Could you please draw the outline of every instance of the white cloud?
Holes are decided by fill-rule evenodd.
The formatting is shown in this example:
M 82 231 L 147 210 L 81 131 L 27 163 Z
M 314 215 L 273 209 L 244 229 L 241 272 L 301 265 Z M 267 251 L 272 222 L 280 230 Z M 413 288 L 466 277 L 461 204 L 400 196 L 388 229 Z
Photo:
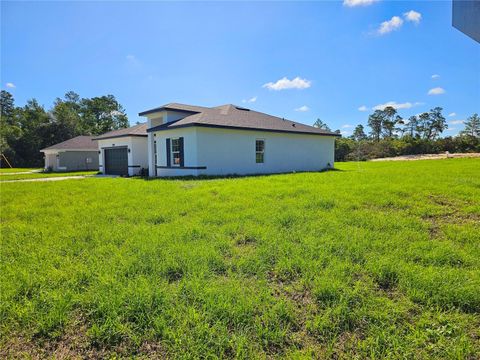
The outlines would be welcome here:
M 15 84 L 10 82 L 7 82 L 6 85 L 7 88 L 16 88 Z
M 446 129 L 446 131 L 455 131 L 458 129 L 454 128 L 450 128 Z
M 352 132 L 346 131 L 341 131 L 341 133 L 340 131 L 341 135 L 348 135 Z
M 256 102 L 257 98 L 257 96 L 253 97 L 249 99 L 244 99 L 243 98 L 242 103 L 252 103 Z
M 433 79 L 437 79 L 440 78 L 440 75 L 436 74 L 435 74 L 431 75 L 432 80 Z
M 455 112 L 453 112 L 448 115 L 449 117 L 453 117 L 457 115 Z
M 382 104 L 377 105 L 372 109 L 377 110 L 383 110 L 384 108 L 389 106 L 394 108 L 395 109 L 408 109 L 413 107 L 414 106 L 421 105 L 421 103 L 419 102 L 412 103 L 408 102 L 402 103 L 398 103 L 394 101 L 389 101 L 389 102 Z
M 312 85 L 310 80 L 302 79 L 299 77 L 293 78 L 295 79 L 290 80 L 286 77 L 285 77 L 281 79 L 275 82 L 276 83 L 270 82 L 265 84 L 261 87 L 267 88 L 271 90 L 276 90 L 276 91 L 280 90 L 289 89 L 303 89 L 308 88 Z
M 428 91 L 428 95 L 437 95 L 444 94 L 446 92 L 443 88 L 439 87 L 435 87 L 437 88 L 433 88 Z
M 368 111 L 369 110 L 367 106 L 363 105 L 359 107 L 358 110 L 364 112 L 364 111 Z
M 344 124 L 346 125 L 342 125 L 342 128 L 352 128 L 355 126 L 348 124 Z
M 456 125 L 460 124 L 463 124 L 464 122 L 464 120 L 453 120 L 448 123 Z
M 363 6 L 368 6 L 380 0 L 344 0 L 343 3 L 344 6 L 350 7 Z
M 420 20 L 421 20 L 422 16 L 420 13 L 413 10 L 409 10 L 411 11 L 406 12 L 403 14 L 407 22 L 408 21 L 416 23 L 414 24 L 419 24 Z
M 135 55 L 130 54 L 126 56 L 127 63 L 132 66 L 137 67 L 141 66 L 141 62 L 140 61 Z
M 305 112 L 310 110 L 308 106 L 304 105 L 300 107 L 293 110 L 300 112 Z
M 378 34 L 383 35 L 395 30 L 398 30 L 403 24 L 403 20 L 398 16 L 393 16 L 390 20 L 382 22 L 378 30 L 377 29 Z

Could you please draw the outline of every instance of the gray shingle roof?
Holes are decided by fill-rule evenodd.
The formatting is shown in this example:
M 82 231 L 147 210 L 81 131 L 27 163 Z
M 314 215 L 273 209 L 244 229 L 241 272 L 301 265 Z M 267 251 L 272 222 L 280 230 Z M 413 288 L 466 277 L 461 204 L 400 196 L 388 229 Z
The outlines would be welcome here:
M 177 110 L 196 113 L 197 112 L 201 112 L 205 110 L 208 110 L 210 108 L 204 107 L 191 105 L 176 103 L 169 103 L 160 107 L 149 110 L 139 113 L 139 116 L 144 116 L 153 113 L 165 110 Z
M 262 130 L 267 131 L 312 134 L 328 136 L 339 136 L 339 134 L 328 131 L 311 126 L 270 115 L 241 107 L 230 104 L 209 108 L 192 106 L 180 104 L 167 104 L 167 105 L 140 113 L 140 116 L 168 109 L 188 110 L 193 113 L 180 120 L 160 125 L 147 130 L 148 132 L 153 131 L 166 130 L 180 127 L 195 126 L 233 128 L 249 130 Z
M 97 141 L 95 141 L 93 136 L 77 136 L 77 137 L 64 141 L 41 150 L 41 151 L 46 150 L 84 150 L 88 151 L 91 150 L 93 151 L 98 150 L 98 146 Z
M 143 123 L 128 128 L 111 131 L 96 137 L 94 138 L 97 140 L 108 139 L 113 138 L 133 136 L 147 136 L 147 123 Z

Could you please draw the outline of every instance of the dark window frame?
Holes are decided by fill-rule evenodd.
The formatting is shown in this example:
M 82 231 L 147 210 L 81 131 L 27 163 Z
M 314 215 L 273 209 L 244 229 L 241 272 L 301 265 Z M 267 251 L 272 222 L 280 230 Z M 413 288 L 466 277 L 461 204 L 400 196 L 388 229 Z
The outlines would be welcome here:
M 255 160 L 256 164 L 264 164 L 265 162 L 265 139 L 256 139 L 255 144 Z M 258 145 L 261 144 L 261 146 Z

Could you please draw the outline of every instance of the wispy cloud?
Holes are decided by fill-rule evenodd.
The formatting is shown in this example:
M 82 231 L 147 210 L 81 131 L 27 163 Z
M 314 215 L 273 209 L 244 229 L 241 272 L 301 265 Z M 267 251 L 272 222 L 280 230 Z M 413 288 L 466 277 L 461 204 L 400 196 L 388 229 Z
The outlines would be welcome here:
M 378 27 L 377 33 L 381 35 L 384 35 L 393 31 L 396 30 L 400 29 L 403 24 L 403 20 L 398 16 L 394 16 L 389 20 L 385 21 L 381 23 L 379 29 Z
M 243 98 L 242 103 L 252 103 L 256 102 L 257 98 L 257 96 L 255 96 L 249 99 L 244 99 Z
M 363 105 L 359 107 L 358 110 L 364 112 L 369 110 L 369 108 L 367 106 Z
M 436 79 L 440 78 L 440 75 L 436 74 L 432 74 L 434 75 L 431 75 L 431 78 L 435 80 Z
M 408 109 L 414 107 L 412 106 L 417 106 L 422 104 L 421 102 L 417 102 L 413 103 L 409 102 L 402 103 L 398 103 L 394 101 L 389 101 L 389 102 L 382 104 L 377 105 L 372 109 L 377 110 L 382 110 L 386 107 L 392 107 L 395 109 Z
M 344 0 L 343 3 L 343 5 L 349 7 L 366 6 L 370 5 L 380 0 Z
M 449 123 L 454 125 L 463 124 L 464 122 L 464 120 L 451 120 L 453 121 L 449 121 Z
M 347 128 L 353 128 L 354 126 L 350 124 L 344 124 L 346 125 L 342 125 L 342 128 L 346 129 Z
M 16 88 L 15 84 L 11 82 L 8 82 L 4 85 L 8 88 Z
M 341 135 L 349 135 L 352 133 L 349 131 L 341 131 L 341 133 L 340 131 Z
M 263 85 L 262 87 L 277 91 L 281 90 L 290 89 L 305 89 L 310 87 L 311 85 L 311 81 L 306 79 L 303 79 L 299 77 L 293 78 L 295 79 L 290 80 L 286 77 L 283 77 L 283 78 L 275 82 L 270 82 Z
M 422 16 L 421 13 L 417 12 L 413 10 L 409 10 L 411 11 L 406 12 L 403 14 L 406 20 L 407 21 L 412 22 L 416 24 L 419 24 L 421 20 Z
M 453 112 L 448 115 L 449 117 L 453 117 L 457 115 L 455 112 Z
M 293 110 L 300 112 L 306 112 L 310 110 L 310 108 L 308 106 L 304 105 L 300 107 Z
M 126 56 L 126 60 L 129 65 L 135 67 L 139 67 L 141 66 L 141 62 L 140 61 L 135 55 L 130 54 Z
M 446 92 L 445 89 L 444 89 L 440 87 L 437 87 L 433 88 L 428 91 L 428 95 L 437 95 L 444 94 Z

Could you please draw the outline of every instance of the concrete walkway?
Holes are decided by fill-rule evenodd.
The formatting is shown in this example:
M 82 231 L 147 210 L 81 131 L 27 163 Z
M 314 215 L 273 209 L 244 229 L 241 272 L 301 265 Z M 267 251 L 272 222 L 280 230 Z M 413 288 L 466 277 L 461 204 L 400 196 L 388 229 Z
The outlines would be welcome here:
M 0 173 L 0 176 L 9 175 L 31 174 L 40 173 L 42 172 L 41 168 L 40 170 L 35 170 L 24 172 L 12 172 Z
M 22 179 L 10 180 L 0 181 L 0 184 L 4 183 L 19 182 L 36 182 L 57 181 L 75 179 L 96 178 L 115 178 L 120 176 L 114 175 L 79 175 L 77 176 L 48 177 L 42 178 L 26 179 Z
M 53 181 L 57 181 L 75 179 L 83 179 L 89 177 L 94 177 L 92 176 L 66 176 L 62 177 L 54 177 L 42 178 L 26 179 L 22 179 L 10 180 L 0 181 L 0 184 L 4 183 L 19 182 L 40 182 Z

